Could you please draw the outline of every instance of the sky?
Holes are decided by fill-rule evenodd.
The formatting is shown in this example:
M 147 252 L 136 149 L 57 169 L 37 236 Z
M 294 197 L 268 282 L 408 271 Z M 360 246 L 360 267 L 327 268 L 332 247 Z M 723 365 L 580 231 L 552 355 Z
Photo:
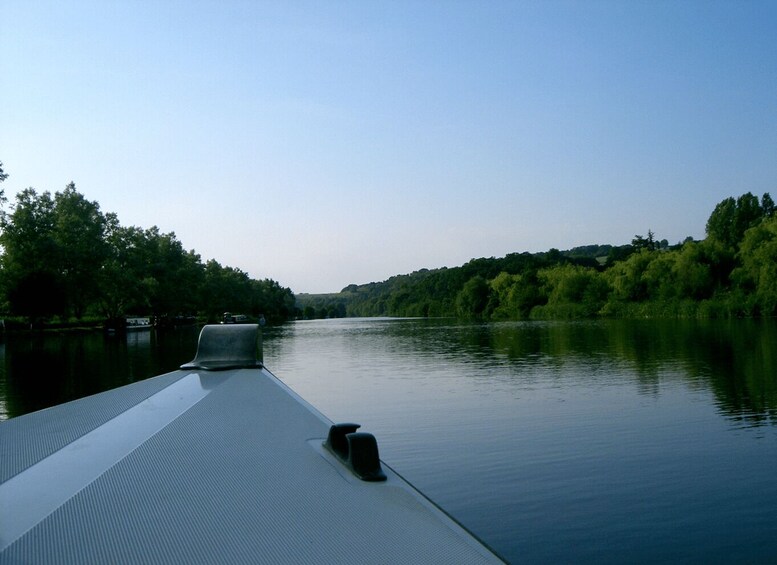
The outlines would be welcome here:
M 10 201 L 25 187 L 56 193 L 73 180 L 79 192 L 125 224 L 175 233 L 185 248 L 261 279 L 270 278 L 297 293 L 326 293 L 426 268 L 455 267 L 475 258 L 595 244 L 623 245 L 651 230 L 659 240 L 703 239 L 706 220 L 719 201 L 748 192 L 777 196 L 777 2 L 771 1 L 420 1 L 305 2 L 134 0 L 57 1 L 3 0 L 0 21 L 0 159 L 9 178 L 1 185 Z

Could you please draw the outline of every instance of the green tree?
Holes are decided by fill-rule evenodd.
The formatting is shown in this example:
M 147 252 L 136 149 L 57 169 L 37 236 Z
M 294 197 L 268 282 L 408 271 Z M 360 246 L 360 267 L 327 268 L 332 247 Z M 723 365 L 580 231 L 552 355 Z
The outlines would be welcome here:
M 106 221 L 97 202 L 90 202 L 77 192 L 74 183 L 70 182 L 64 191 L 56 193 L 54 199 L 54 224 L 53 235 L 56 248 L 56 263 L 66 293 L 68 305 L 72 314 L 80 319 L 90 305 L 95 303 L 98 296 L 99 273 L 108 255 L 108 249 L 105 239 Z
M 665 252 L 654 254 L 649 262 L 646 266 L 641 276 L 646 294 L 645 299 L 665 301 L 670 301 L 677 298 L 678 290 L 675 277 L 676 254 Z
M 102 214 L 98 203 L 88 200 L 71 184 L 53 196 L 48 192 L 38 193 L 32 187 L 18 193 L 13 211 L 5 211 L 0 205 L 0 282 L 5 309 L 14 314 L 29 317 L 31 321 L 70 314 L 80 317 L 90 310 L 114 321 L 131 313 L 150 314 L 160 317 L 205 312 L 213 318 L 228 310 L 265 314 L 275 320 L 285 319 L 295 314 L 295 299 L 290 290 L 269 279 L 254 281 L 238 269 L 223 267 L 213 260 L 206 267 L 194 251 L 186 251 L 173 233 L 163 233 L 155 226 L 149 229 L 122 226 L 115 214 Z M 6 177 L 0 162 L 0 182 Z
M 742 266 L 735 269 L 732 275 L 738 286 L 748 294 L 752 294 L 756 305 L 761 315 L 770 316 L 777 314 L 777 216 L 772 216 L 762 223 L 748 230 L 742 242 L 738 256 Z
M 483 315 L 489 302 L 491 292 L 491 288 L 485 278 L 477 274 L 466 282 L 456 298 L 456 305 L 457 313 L 460 317 L 477 318 Z
M 618 262 L 606 272 L 606 278 L 612 289 L 612 294 L 611 298 L 617 301 L 638 302 L 645 300 L 649 297 L 648 282 L 643 275 L 654 258 L 656 254 L 647 250 L 643 250 L 630 256 L 626 260 Z
M 242 313 L 248 313 L 251 303 L 251 283 L 247 274 L 237 269 L 223 266 L 211 258 L 205 265 L 204 275 L 202 307 L 210 320 L 217 319 L 225 312 Z
M 765 210 L 754 195 L 749 192 L 735 199 L 731 197 L 724 200 L 717 205 L 708 219 L 706 226 L 707 236 L 719 242 L 728 248 L 735 249 L 744 236 L 746 230 L 756 225 L 764 216 Z M 764 196 L 764 204 L 770 209 L 769 214 L 773 213 L 774 204 L 767 192 Z
M 631 245 L 622 245 L 624 246 L 612 247 L 608 252 L 605 264 L 608 267 L 610 267 L 616 263 L 622 261 L 626 259 L 633 254 L 637 250 Z
M 290 289 L 283 287 L 275 281 L 270 279 L 251 280 L 251 303 L 249 311 L 253 316 L 264 316 L 268 321 L 277 322 L 289 319 L 295 316 L 295 298 Z M 338 301 L 335 309 L 336 317 L 346 317 L 346 307 L 344 301 Z
M 4 182 L 8 178 L 8 174 L 4 172 L 3 167 L 2 161 L 0 161 L 0 183 Z M 7 202 L 7 198 L 5 196 L 4 190 L 0 190 L 0 211 L 2 211 L 3 207 Z
M 99 276 L 100 298 L 99 303 L 103 315 L 110 320 L 124 318 L 128 313 L 145 314 L 151 312 L 151 298 L 157 286 L 156 281 L 150 276 L 149 269 L 151 262 L 147 234 L 143 229 L 133 226 L 127 227 L 121 226 L 116 215 L 110 212 L 106 217 L 105 241 L 107 249 L 106 257 Z
M 765 193 L 762 197 L 761 204 L 762 211 L 764 216 L 768 218 L 773 216 L 775 211 L 775 203 L 769 193 Z
M 492 319 L 499 320 L 518 319 L 522 317 L 522 314 L 518 298 L 519 296 L 519 290 L 523 282 L 523 275 L 514 275 L 506 272 L 502 272 L 490 282 L 491 290 L 491 296 L 494 303 L 494 308 L 491 314 Z
M 193 251 L 186 252 L 173 232 L 162 234 L 157 226 L 145 230 L 142 253 L 147 262 L 146 284 L 150 290 L 148 298 L 152 313 L 157 317 L 172 316 L 195 312 L 200 301 L 200 291 L 203 281 L 202 267 L 199 256 Z
M 673 278 L 672 283 L 675 287 L 679 298 L 697 300 L 710 299 L 714 290 L 714 284 L 712 262 L 707 252 L 707 247 L 691 241 L 684 244 L 680 251 L 670 253 L 674 260 L 672 271 Z
M 104 239 L 105 221 L 96 202 L 89 202 L 77 191 L 71 182 L 62 192 L 57 192 L 53 198 L 49 192 L 38 193 L 30 187 L 18 194 L 14 211 L 0 215 L 3 233 L 0 237 L 4 250 L 2 261 L 7 294 L 12 312 L 37 317 L 46 317 L 71 313 L 80 319 L 97 297 L 99 273 L 106 254 Z
M 66 296 L 58 264 L 58 252 L 55 231 L 56 219 L 53 200 L 49 192 L 39 194 L 31 187 L 17 194 L 15 208 L 12 213 L 1 211 L 0 216 L 0 243 L 3 247 L 2 266 L 4 288 L 12 314 L 27 316 L 32 320 L 63 314 L 66 307 Z
M 605 303 L 609 290 L 609 286 L 601 273 L 592 268 L 568 264 L 555 266 L 540 270 L 537 274 L 539 280 L 547 297 L 547 304 L 542 310 L 542 317 L 560 317 L 567 318 L 590 317 L 595 315 Z
M 632 241 L 631 244 L 636 251 L 639 251 L 643 249 L 650 251 L 653 251 L 657 249 L 658 245 L 655 239 L 654 233 L 649 229 L 646 238 L 641 235 L 635 235 L 635 237 Z

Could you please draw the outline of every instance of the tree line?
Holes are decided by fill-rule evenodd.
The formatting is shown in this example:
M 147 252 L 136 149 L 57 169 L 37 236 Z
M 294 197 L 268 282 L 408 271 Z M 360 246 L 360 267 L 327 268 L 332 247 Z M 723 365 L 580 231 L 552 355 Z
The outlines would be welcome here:
M 295 315 L 295 298 L 291 290 L 271 279 L 255 280 L 239 269 L 222 265 L 213 259 L 204 262 L 194 250 L 187 251 L 173 233 L 162 233 L 157 226 L 148 229 L 121 225 L 115 213 L 102 213 L 97 202 L 86 199 L 71 182 L 60 193 L 39 192 L 32 188 L 25 189 L 16 196 L 14 205 L 7 210 L 8 201 L 0 190 L 3 207 L 0 211 L 0 312 L 25 319 L 32 323 L 51 320 L 90 319 L 120 320 L 129 315 L 150 315 L 161 321 L 193 316 L 215 322 L 228 310 L 279 322 Z M 7 177 L 0 162 L 0 182 Z
M 486 320 L 563 319 L 602 317 L 764 317 L 777 315 L 777 219 L 774 202 L 767 192 L 760 199 L 749 192 L 736 198 L 729 196 L 715 207 L 706 224 L 706 237 L 699 242 L 689 238 L 675 245 L 659 241 L 650 229 L 646 235 L 636 235 L 630 244 L 621 246 L 601 245 L 586 246 L 563 252 L 553 249 L 543 253 L 513 253 L 501 258 L 474 259 L 460 267 L 427 270 L 396 276 L 382 282 L 348 286 L 336 295 L 299 295 L 298 304 L 307 317 L 366 316 L 453 316 Z

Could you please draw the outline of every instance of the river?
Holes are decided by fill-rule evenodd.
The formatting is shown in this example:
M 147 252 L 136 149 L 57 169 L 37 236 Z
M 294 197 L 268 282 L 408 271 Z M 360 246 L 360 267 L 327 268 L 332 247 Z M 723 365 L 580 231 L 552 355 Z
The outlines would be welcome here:
M 479 324 L 423 319 L 345 319 L 299 322 L 264 329 L 264 361 L 268 368 L 333 421 L 356 421 L 377 437 L 382 459 L 512 563 L 777 562 L 777 324 L 774 320 L 525 322 Z M 96 334 L 29 337 L 7 336 L 0 345 L 0 418 L 7 418 L 177 368 L 195 355 L 197 332 L 194 328 L 167 332 L 144 332 L 113 339 Z

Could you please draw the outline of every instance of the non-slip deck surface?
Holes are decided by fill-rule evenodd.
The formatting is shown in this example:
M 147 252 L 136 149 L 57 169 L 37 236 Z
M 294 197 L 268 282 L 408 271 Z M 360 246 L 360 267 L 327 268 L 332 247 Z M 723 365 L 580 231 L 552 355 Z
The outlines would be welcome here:
M 239 369 L 219 372 L 180 371 L 0 424 L 3 482 L 0 486 L 0 563 L 479 563 L 500 562 L 490 551 L 386 467 L 387 482 L 369 483 L 358 480 L 321 446 L 331 423 L 264 369 Z M 78 421 L 77 435 L 57 428 Z

